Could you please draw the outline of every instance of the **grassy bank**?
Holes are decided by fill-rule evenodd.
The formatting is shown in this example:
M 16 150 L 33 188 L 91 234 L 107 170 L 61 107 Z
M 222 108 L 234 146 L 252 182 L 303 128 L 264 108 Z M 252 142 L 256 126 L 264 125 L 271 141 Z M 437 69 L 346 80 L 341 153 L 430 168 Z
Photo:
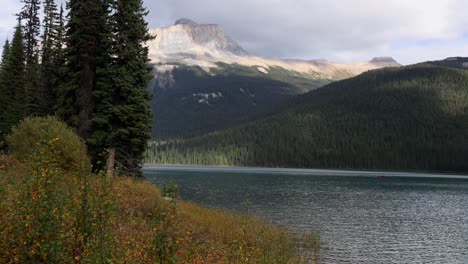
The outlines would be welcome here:
M 28 165 L 18 162 L 7 156 L 1 156 L 0 162 L 0 263 L 201 263 L 300 263 L 298 256 L 298 241 L 284 230 L 265 223 L 250 216 L 236 215 L 217 210 L 207 209 L 191 203 L 181 201 L 162 199 L 160 190 L 146 181 L 120 177 L 110 179 L 104 175 L 96 175 L 89 173 L 86 169 L 76 165 L 75 169 L 62 169 L 46 152 L 34 157 Z M 306 243 L 305 247 L 310 248 L 312 243 Z

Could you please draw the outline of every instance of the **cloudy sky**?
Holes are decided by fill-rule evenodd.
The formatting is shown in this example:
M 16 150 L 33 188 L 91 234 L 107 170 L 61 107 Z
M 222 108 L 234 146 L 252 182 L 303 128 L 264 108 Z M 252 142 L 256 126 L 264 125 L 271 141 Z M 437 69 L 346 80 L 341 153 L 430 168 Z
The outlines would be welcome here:
M 200 23 L 219 23 L 229 35 L 236 40 L 246 49 L 255 54 L 276 58 L 325 59 L 343 62 L 368 60 L 377 56 L 392 56 L 401 63 L 408 64 L 428 60 L 441 59 L 452 56 L 468 56 L 468 0 L 289 0 L 144 0 L 150 12 L 148 19 L 151 27 L 161 27 L 173 24 L 176 19 L 184 17 Z M 20 7 L 19 0 L 2 0 L 0 12 L 0 41 L 11 35 L 15 21 L 11 14 L 16 13 Z

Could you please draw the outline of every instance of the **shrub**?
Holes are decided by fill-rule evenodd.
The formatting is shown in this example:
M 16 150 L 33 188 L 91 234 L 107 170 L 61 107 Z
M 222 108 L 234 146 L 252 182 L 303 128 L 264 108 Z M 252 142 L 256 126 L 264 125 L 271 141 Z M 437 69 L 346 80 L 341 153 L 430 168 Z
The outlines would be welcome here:
M 13 128 L 12 133 L 7 137 L 7 141 L 10 153 L 18 160 L 24 162 L 30 161 L 33 153 L 36 153 L 41 150 L 46 150 L 50 142 L 54 141 L 54 152 L 51 158 L 59 163 L 58 165 L 64 169 L 68 170 L 80 167 L 90 168 L 90 162 L 87 154 L 85 145 L 79 137 L 66 124 L 54 117 L 48 117 L 35 117 L 27 118 L 20 123 L 17 127 Z

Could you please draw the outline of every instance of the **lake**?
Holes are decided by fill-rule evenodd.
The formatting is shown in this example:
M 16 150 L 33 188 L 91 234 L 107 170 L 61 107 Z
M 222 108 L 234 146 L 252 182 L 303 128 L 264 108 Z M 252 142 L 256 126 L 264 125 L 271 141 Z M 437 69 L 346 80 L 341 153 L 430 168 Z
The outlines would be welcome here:
M 322 241 L 321 254 L 321 263 L 454 263 L 468 263 L 468 176 L 406 173 L 287 169 L 233 168 L 185 166 L 145 166 L 145 175 L 147 179 L 158 185 L 176 183 L 179 187 L 179 194 L 185 200 L 192 201 L 211 208 L 221 208 L 239 212 L 248 212 L 263 218 L 272 223 L 283 226 L 294 232 L 320 231 Z

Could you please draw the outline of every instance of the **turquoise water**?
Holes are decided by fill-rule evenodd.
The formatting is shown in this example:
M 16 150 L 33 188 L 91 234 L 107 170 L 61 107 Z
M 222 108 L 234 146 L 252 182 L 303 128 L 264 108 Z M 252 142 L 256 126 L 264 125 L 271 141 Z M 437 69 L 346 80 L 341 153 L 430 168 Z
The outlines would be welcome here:
M 269 222 L 283 226 L 295 232 L 320 231 L 322 238 L 321 263 L 468 263 L 468 177 L 464 176 L 445 175 L 446 178 L 437 178 L 441 175 L 428 174 L 313 170 L 293 170 L 246 168 L 233 168 L 162 166 L 149 166 L 144 169 L 147 179 L 159 185 L 178 183 L 181 198 L 214 208 L 222 208 L 239 212 L 247 211 L 265 219 Z

